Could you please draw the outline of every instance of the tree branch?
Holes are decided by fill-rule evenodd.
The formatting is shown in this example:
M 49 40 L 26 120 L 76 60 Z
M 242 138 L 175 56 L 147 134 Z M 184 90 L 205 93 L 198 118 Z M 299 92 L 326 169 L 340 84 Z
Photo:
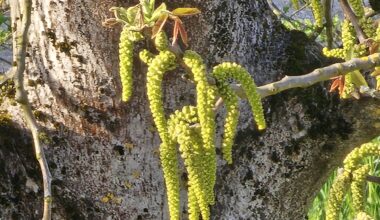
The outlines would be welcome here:
M 380 65 L 380 53 L 375 53 L 369 56 L 360 58 L 354 58 L 348 61 L 340 63 L 336 63 L 326 67 L 316 69 L 310 73 L 304 75 L 298 76 L 286 76 L 279 81 L 258 87 L 258 92 L 262 98 L 269 96 L 274 95 L 283 91 L 294 88 L 305 88 L 322 81 L 330 80 L 331 78 L 346 74 L 353 71 L 358 70 L 366 70 Z M 191 72 L 188 67 L 182 62 L 183 52 L 177 44 L 169 47 L 169 50 L 174 53 L 177 57 L 181 65 L 186 71 Z M 232 89 L 235 91 L 240 98 L 247 98 L 244 91 L 239 84 L 231 84 Z M 208 78 L 209 84 L 214 85 L 217 83 L 213 77 L 209 76 Z
M 348 0 L 339 0 L 342 10 L 343 8 L 344 13 L 349 19 L 354 27 L 358 38 L 360 43 L 365 43 L 365 41 L 367 38 L 366 34 L 363 31 L 359 24 L 358 20 L 356 16 L 349 5 L 347 1 Z
M 12 39 L 13 43 L 13 71 L 15 75 L 14 78 L 16 90 L 16 101 L 19 103 L 24 115 L 24 117 L 28 126 L 31 131 L 33 138 L 36 157 L 40 166 L 43 178 L 44 201 L 43 220 L 51 220 L 51 204 L 52 200 L 51 187 L 51 182 L 52 178 L 48 166 L 43 147 L 40 140 L 39 135 L 38 127 L 30 105 L 24 85 L 24 81 L 25 61 L 27 41 L 28 31 L 31 21 L 31 0 L 22 0 L 20 1 L 10 1 L 11 15 L 13 35 Z
M 262 86 L 258 87 L 258 91 L 262 98 L 282 92 L 282 91 L 294 88 L 303 88 L 308 87 L 316 83 L 328 80 L 332 78 L 340 75 L 344 75 L 355 70 L 369 69 L 380 65 L 380 53 L 376 53 L 366 57 L 358 58 L 354 58 L 348 61 L 342 63 L 338 63 L 325 67 L 317 69 L 310 73 L 305 75 L 297 76 L 286 76 L 279 81 L 275 82 Z M 240 97 L 245 97 L 244 93 L 238 84 L 233 87 Z

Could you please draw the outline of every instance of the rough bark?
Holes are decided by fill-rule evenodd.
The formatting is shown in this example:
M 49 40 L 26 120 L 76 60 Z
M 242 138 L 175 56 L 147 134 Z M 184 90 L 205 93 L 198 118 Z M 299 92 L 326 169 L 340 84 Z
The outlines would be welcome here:
M 107 8 L 117 5 L 130 6 L 137 1 L 36 0 L 33 8 L 27 71 L 29 96 L 40 124 L 49 137 L 47 155 L 53 178 L 53 219 L 168 219 L 165 190 L 158 154 L 159 137 L 155 130 L 147 102 L 145 88 L 146 67 L 136 59 L 135 64 L 133 97 L 129 103 L 121 103 L 120 98 L 121 91 L 118 73 L 118 38 L 120 29 L 107 29 L 101 26 L 101 22 L 110 15 Z M 254 127 L 249 107 L 246 102 L 242 100 L 239 130 L 234 153 L 234 165 L 228 166 L 219 159 L 216 205 L 212 209 L 213 219 L 302 219 L 312 198 L 330 172 L 350 149 L 380 134 L 379 117 L 379 102 L 373 100 L 341 101 L 334 95 L 328 94 L 322 84 L 306 89 L 296 89 L 264 99 L 268 130 L 259 134 Z M 190 34 L 191 47 L 202 54 L 210 66 L 225 60 L 236 61 L 249 69 L 259 86 L 279 79 L 286 74 L 301 74 L 321 65 L 323 61 L 314 46 L 300 33 L 287 31 L 281 27 L 264 0 L 256 1 L 235 1 L 223 0 L 201 1 L 169 1 L 171 6 L 196 6 L 202 10 L 202 15 L 185 21 Z M 37 219 L 41 217 L 42 209 L 41 177 L 32 150 L 31 143 L 20 116 L 19 109 L 8 100 L 2 103 L 1 109 L 6 109 L 13 117 L 13 122 L 1 125 L 5 130 L 0 135 L 0 215 L 6 219 Z M 180 77 L 181 70 L 167 75 L 164 85 L 166 109 L 168 113 L 194 101 L 194 86 Z M 222 122 L 223 114 L 222 110 L 218 115 L 218 120 Z M 182 174 L 183 186 L 186 186 L 186 175 Z M 186 207 L 183 203 L 183 220 L 186 215 Z M 150 44 L 142 42 L 139 47 Z M 186 201 L 184 189 L 182 199 Z

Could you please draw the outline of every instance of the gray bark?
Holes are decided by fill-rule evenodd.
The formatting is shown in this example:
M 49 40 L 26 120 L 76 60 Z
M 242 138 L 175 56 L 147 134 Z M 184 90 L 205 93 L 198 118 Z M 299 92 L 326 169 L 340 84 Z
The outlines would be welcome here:
M 146 97 L 145 87 L 146 67 L 136 59 L 134 77 L 134 95 L 129 103 L 120 102 L 121 87 L 118 72 L 118 37 L 121 29 L 107 29 L 101 26 L 101 22 L 111 15 L 107 8 L 117 5 L 116 1 L 67 0 L 37 0 L 34 5 L 27 62 L 27 77 L 29 96 L 40 124 L 49 137 L 47 156 L 53 177 L 53 219 L 168 219 L 165 190 L 158 154 L 159 138 L 153 123 Z M 341 101 L 334 95 L 328 93 L 322 84 L 304 90 L 298 89 L 264 99 L 268 129 L 260 134 L 255 128 L 249 107 L 245 101 L 240 102 L 242 111 L 234 153 L 234 163 L 231 167 L 219 160 L 216 194 L 216 205 L 212 207 L 212 219 L 303 219 L 311 200 L 331 170 L 340 163 L 350 149 L 376 136 L 379 132 L 379 103 L 373 100 Z M 275 81 L 287 74 L 301 74 L 321 65 L 323 61 L 312 43 L 307 41 L 300 33 L 286 31 L 272 14 L 265 1 L 231 1 L 225 0 L 193 1 L 169 1 L 168 6 L 195 6 L 202 10 L 202 15 L 184 20 L 190 35 L 191 48 L 201 53 L 210 66 L 223 61 L 235 61 L 246 67 L 259 85 Z M 42 205 L 41 177 L 32 150 L 31 142 L 17 107 L 8 100 L 1 103 L 1 110 L 7 110 L 13 117 L 13 123 L 1 123 L 0 146 L 0 216 L 6 219 L 37 219 L 41 217 Z M 168 113 L 183 106 L 194 102 L 194 85 L 179 77 L 180 70 L 167 75 L 164 82 L 165 106 Z M 183 172 L 183 196 L 182 217 L 186 220 L 186 176 Z M 224 111 L 219 111 L 217 119 L 222 122 Z M 126 1 L 120 5 L 128 6 L 137 1 Z

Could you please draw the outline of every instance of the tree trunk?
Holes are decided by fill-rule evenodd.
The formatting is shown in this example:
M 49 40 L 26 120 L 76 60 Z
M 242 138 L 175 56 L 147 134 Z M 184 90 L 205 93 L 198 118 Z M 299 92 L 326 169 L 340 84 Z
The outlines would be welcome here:
M 47 157 L 53 178 L 53 219 L 168 219 L 166 195 L 158 154 L 159 138 L 152 119 L 146 97 L 146 68 L 136 57 L 135 62 L 133 98 L 127 103 L 121 103 L 121 90 L 118 72 L 118 39 L 121 28 L 107 29 L 100 25 L 104 19 L 111 16 L 107 9 L 113 6 L 131 6 L 139 1 L 101 1 L 79 0 L 60 1 L 56 0 L 34 0 L 27 61 L 27 78 L 29 97 L 41 126 L 48 137 Z M 303 219 L 313 197 L 331 170 L 339 164 L 350 149 L 375 137 L 380 131 L 378 110 L 380 103 L 373 100 L 339 101 L 336 95 L 329 94 L 323 85 L 317 85 L 307 89 L 297 89 L 264 99 L 268 128 L 260 134 L 255 128 L 247 101 L 242 101 L 238 135 L 233 156 L 234 164 L 229 166 L 220 159 L 218 169 L 216 192 L 216 205 L 212 207 L 212 219 Z M 259 85 L 278 80 L 286 74 L 302 74 L 319 66 L 325 62 L 318 52 L 318 48 L 301 33 L 286 31 L 275 18 L 264 0 L 250 1 L 246 0 L 238 1 L 220 0 L 202 1 L 168 1 L 169 7 L 186 6 L 198 7 L 203 13 L 184 20 L 189 33 L 191 48 L 201 53 L 210 67 L 222 61 L 235 61 L 247 68 Z M 5 100 L 0 107 L 13 116 L 11 124 L 5 119 L 0 122 L 0 215 L 6 219 L 39 219 L 42 215 L 42 197 L 41 176 L 34 156 L 30 139 L 17 106 L 12 105 L 12 100 Z M 165 107 L 168 113 L 194 102 L 194 86 L 180 77 L 180 70 L 167 75 L 164 83 Z M 186 174 L 183 170 L 182 219 L 186 219 Z M 217 119 L 220 125 L 223 120 L 223 110 L 218 113 Z M 149 43 L 139 43 L 136 51 Z

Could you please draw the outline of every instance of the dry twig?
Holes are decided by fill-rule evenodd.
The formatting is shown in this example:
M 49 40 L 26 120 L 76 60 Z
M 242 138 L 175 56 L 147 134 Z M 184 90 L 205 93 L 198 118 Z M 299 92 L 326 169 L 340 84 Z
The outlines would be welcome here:
M 24 85 L 25 60 L 26 52 L 28 30 L 31 22 L 31 0 L 21 0 L 19 1 L 10 1 L 13 36 L 12 38 L 13 44 L 13 61 L 12 66 L 14 73 L 14 78 L 16 90 L 16 100 L 19 104 L 23 112 L 27 125 L 31 131 L 33 138 L 36 157 L 40 166 L 43 178 L 44 201 L 43 220 L 51 220 L 51 205 L 52 201 L 51 184 L 52 178 L 48 166 L 41 140 L 40 141 L 38 127 L 30 105 Z

